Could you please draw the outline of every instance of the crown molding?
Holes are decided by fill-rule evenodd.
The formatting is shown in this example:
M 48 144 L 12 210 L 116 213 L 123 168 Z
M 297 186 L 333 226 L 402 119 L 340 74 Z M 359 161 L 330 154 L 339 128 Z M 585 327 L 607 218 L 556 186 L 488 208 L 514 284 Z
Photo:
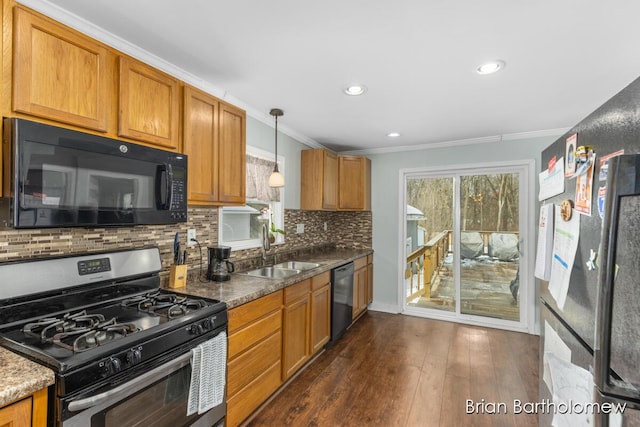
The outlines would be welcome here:
M 483 137 L 464 139 L 412 145 L 379 148 L 359 150 L 353 150 L 341 152 L 339 154 L 360 155 L 383 154 L 401 152 L 428 150 L 430 149 L 455 147 L 504 141 L 511 141 L 536 138 L 541 137 L 559 137 L 572 128 L 557 128 L 553 129 L 525 132 L 497 135 Z

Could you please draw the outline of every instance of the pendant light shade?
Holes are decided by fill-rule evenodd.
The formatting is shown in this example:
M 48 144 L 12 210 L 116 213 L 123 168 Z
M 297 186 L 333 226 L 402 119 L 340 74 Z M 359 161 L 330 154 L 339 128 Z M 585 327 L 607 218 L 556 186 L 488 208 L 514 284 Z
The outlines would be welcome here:
M 277 148 L 278 122 L 278 118 L 284 114 L 281 109 L 273 108 L 275 109 L 271 109 L 270 114 L 275 117 L 275 164 L 273 172 L 269 178 L 269 186 L 275 188 L 280 187 L 284 187 L 285 184 L 284 177 L 279 171 L 278 165 Z

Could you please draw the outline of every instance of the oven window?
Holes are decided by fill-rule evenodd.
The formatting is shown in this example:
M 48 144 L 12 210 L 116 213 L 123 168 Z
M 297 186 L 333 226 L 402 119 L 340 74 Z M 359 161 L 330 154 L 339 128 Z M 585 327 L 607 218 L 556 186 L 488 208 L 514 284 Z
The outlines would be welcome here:
M 186 418 L 191 372 L 191 366 L 187 365 L 164 378 L 158 382 L 132 396 L 125 397 L 118 403 L 93 416 L 91 426 L 120 427 L 125 425 L 145 427 L 158 426 L 180 426 L 190 424 L 198 418 L 197 413 Z

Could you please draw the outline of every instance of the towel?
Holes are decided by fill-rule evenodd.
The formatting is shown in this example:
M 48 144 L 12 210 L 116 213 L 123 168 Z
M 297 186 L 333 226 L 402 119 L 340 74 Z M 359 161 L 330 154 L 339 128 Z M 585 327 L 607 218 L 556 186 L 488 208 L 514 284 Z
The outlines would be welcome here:
M 192 368 L 187 408 L 187 417 L 195 413 L 201 414 L 223 403 L 225 391 L 226 371 L 227 339 L 226 332 L 222 332 L 215 337 L 199 345 L 192 350 L 191 368 Z

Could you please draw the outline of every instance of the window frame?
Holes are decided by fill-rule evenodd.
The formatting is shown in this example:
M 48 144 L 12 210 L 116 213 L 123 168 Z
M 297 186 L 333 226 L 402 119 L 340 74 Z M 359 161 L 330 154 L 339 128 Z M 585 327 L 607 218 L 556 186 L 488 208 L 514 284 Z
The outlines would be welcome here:
M 218 210 L 218 239 L 219 245 L 230 246 L 232 251 L 258 248 L 262 247 L 262 236 L 254 239 L 239 240 L 227 242 L 223 240 L 224 211 L 225 207 L 221 206 Z M 284 188 L 280 188 L 280 202 L 269 201 L 270 210 L 274 210 L 273 215 L 274 223 L 276 224 L 276 228 L 285 230 L 284 218 L 285 204 L 284 205 L 285 193 Z M 269 161 L 273 161 L 274 154 L 253 146 L 246 145 L 246 154 Z M 279 169 L 284 176 L 285 166 L 285 157 L 279 154 L 277 157 L 278 161 Z M 270 245 L 279 245 L 285 243 L 285 236 L 279 233 L 275 233 L 276 241 Z M 256 201 L 255 199 L 246 199 L 244 203 L 249 202 Z M 268 223 L 269 230 L 271 226 L 271 214 Z M 234 207 L 227 207 L 230 211 Z M 273 204 L 277 204 L 275 210 Z

